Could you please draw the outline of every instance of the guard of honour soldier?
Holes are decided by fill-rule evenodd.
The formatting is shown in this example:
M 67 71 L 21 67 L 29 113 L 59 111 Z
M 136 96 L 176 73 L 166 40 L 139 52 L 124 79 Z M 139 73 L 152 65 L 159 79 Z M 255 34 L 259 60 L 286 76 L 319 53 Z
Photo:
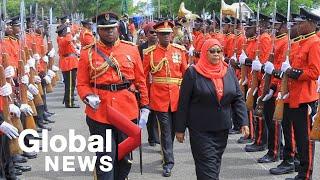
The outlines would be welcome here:
M 248 152 L 267 151 L 265 155 L 257 160 L 258 163 L 268 163 L 281 161 L 278 166 L 270 169 L 270 173 L 276 175 L 299 172 L 293 179 L 312 179 L 314 148 L 314 143 L 310 137 L 320 84 L 320 46 L 319 31 L 320 17 L 301 7 L 300 14 L 291 14 L 289 23 L 285 17 L 277 12 L 273 19 L 260 13 L 245 21 L 231 17 L 224 17 L 221 25 L 218 17 L 206 20 L 198 18 L 194 21 L 193 32 L 187 32 L 181 25 L 186 19 L 148 21 L 144 22 L 143 29 L 147 39 L 137 47 L 134 43 L 122 40 L 118 16 L 113 13 L 103 13 L 91 19 L 97 26 L 96 36 L 91 29 L 92 22 L 88 20 L 81 21 L 81 27 L 66 17 L 62 17 L 56 31 L 58 35 L 57 39 L 60 69 L 52 64 L 56 53 L 52 47 L 50 34 L 45 31 L 44 24 L 33 16 L 26 18 L 26 26 L 23 30 L 19 17 L 3 20 L 5 27 L 5 36 L 1 39 L 2 65 L 0 69 L 0 88 L 2 114 L 0 123 L 1 139 L 0 163 L 1 167 L 0 178 L 15 179 L 24 171 L 30 171 L 32 167 L 21 164 L 27 162 L 27 158 L 36 158 L 37 154 L 23 152 L 13 145 L 20 132 L 24 129 L 51 129 L 47 124 L 55 122 L 47 118 L 54 114 L 49 112 L 46 103 L 46 93 L 50 93 L 58 78 L 56 73 L 61 70 L 65 87 L 63 102 L 66 108 L 80 108 L 76 103 L 74 91 L 76 86 L 81 99 L 86 105 L 86 121 L 91 135 L 96 134 L 104 136 L 105 129 L 113 129 L 112 152 L 97 153 L 98 158 L 104 155 L 112 156 L 114 167 L 111 172 L 102 172 L 99 167 L 100 163 L 96 164 L 95 175 L 96 179 L 127 179 L 131 168 L 132 160 L 128 154 L 122 160 L 117 160 L 117 145 L 127 138 L 127 134 L 118 130 L 116 125 L 105 115 L 109 106 L 123 114 L 128 121 L 139 124 L 142 129 L 147 123 L 149 146 L 161 145 L 163 176 L 170 177 L 174 164 L 173 144 L 175 135 L 179 142 L 183 142 L 181 123 L 186 120 L 186 127 L 193 128 L 181 108 L 179 102 L 180 87 L 186 71 L 188 76 L 199 60 L 203 61 L 203 53 L 222 54 L 225 64 L 229 64 L 228 73 L 232 68 L 239 81 L 238 86 L 242 92 L 241 98 L 237 100 L 240 107 L 232 109 L 232 118 L 233 128 L 229 128 L 229 135 L 241 132 L 245 135 L 237 141 L 246 145 L 244 149 Z M 209 167 L 209 162 L 199 163 L 199 157 L 195 157 L 198 179 L 215 179 L 219 178 L 220 162 L 208 175 L 205 167 Z M 280 102 L 283 106 L 283 118 L 275 119 Z M 245 100 L 247 107 L 247 114 L 238 114 Z M 223 100 L 228 91 L 221 93 L 216 89 L 217 97 Z M 194 95 L 192 103 L 201 103 L 201 98 Z M 254 111 L 263 104 L 263 114 Z M 220 88 L 216 79 L 212 79 L 215 88 Z M 27 145 L 32 137 L 27 137 L 25 141 Z M 214 126 L 215 117 L 212 117 L 213 123 L 207 126 Z M 222 31 L 218 31 L 218 26 L 222 26 Z M 217 160 L 221 161 L 222 150 L 220 156 Z M 194 147 L 193 156 L 197 153 Z M 200 74 L 207 78 L 206 74 Z

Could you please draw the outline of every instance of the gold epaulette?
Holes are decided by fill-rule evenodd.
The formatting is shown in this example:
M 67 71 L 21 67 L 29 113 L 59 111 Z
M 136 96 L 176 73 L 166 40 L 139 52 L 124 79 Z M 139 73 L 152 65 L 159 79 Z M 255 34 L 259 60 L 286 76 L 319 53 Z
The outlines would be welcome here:
M 4 36 L 4 40 L 5 39 L 7 40 L 11 38 L 8 36 Z
M 184 51 L 186 51 L 186 50 L 185 46 L 173 43 L 172 42 L 172 46 Z
M 156 49 L 156 45 L 153 45 L 145 49 L 143 49 L 143 54 L 148 54 L 152 51 Z
M 135 46 L 137 45 L 132 42 L 123 40 L 119 40 L 122 42 L 133 46 Z

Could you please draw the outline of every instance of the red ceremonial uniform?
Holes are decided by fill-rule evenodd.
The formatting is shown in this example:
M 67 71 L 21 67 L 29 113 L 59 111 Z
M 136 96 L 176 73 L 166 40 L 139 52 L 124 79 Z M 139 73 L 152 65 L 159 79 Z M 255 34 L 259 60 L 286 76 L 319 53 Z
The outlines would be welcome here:
M 320 73 L 320 60 L 319 62 L 320 56 L 320 39 L 317 35 L 313 34 L 313 35 L 299 41 L 297 51 L 294 55 L 290 60 L 291 68 L 298 69 L 303 71 L 297 80 L 292 80 L 294 79 L 289 78 L 288 84 L 289 94 L 290 95 L 289 102 L 289 108 L 298 108 L 300 104 L 315 101 L 318 99 L 317 89 L 317 85 L 316 81 Z
M 123 112 L 126 117 L 131 120 L 137 119 L 139 110 L 138 104 L 134 93 L 126 89 L 115 91 L 110 91 L 98 89 L 91 85 L 92 83 L 109 85 L 110 84 L 117 84 L 122 83 L 122 81 L 114 69 L 110 67 L 107 67 L 95 73 L 94 69 L 106 63 L 106 62 L 91 46 L 84 49 L 81 52 L 78 71 L 77 88 L 80 98 L 82 99 L 91 94 L 97 94 L 101 100 L 99 108 L 95 110 L 89 106 L 87 106 L 85 111 L 88 116 L 98 122 L 110 124 L 106 115 L 107 110 L 107 106 L 112 106 L 116 111 Z M 144 74 L 140 56 L 136 46 L 127 42 L 117 40 L 112 48 L 108 47 L 99 41 L 96 45 L 98 49 L 106 55 L 113 59 L 127 80 L 131 80 L 133 83 L 130 87 L 138 89 L 141 93 L 141 105 L 144 106 L 149 104 L 147 89 L 146 84 L 146 79 Z M 97 74 L 98 76 L 94 78 Z
M 235 47 L 234 43 L 235 39 L 236 36 L 234 34 L 230 34 L 226 36 L 226 42 L 224 50 L 225 56 L 229 58 L 233 56 L 232 55 L 235 53 L 233 52 Z
M 72 36 L 69 32 L 65 37 L 57 37 L 57 41 L 59 49 L 59 55 L 60 57 L 59 64 L 61 71 L 68 71 L 78 67 L 78 58 L 72 40 Z
M 151 109 L 156 111 L 163 112 L 168 112 L 170 107 L 171 112 L 176 112 L 177 108 L 179 96 L 180 84 L 176 81 L 181 81 L 184 73 L 187 68 L 186 59 L 185 48 L 182 46 L 174 44 L 169 44 L 167 48 L 162 48 L 159 44 L 155 46 L 151 46 L 146 52 L 145 50 L 143 65 L 145 74 L 149 74 L 150 71 L 152 75 L 152 82 L 150 86 L 150 105 Z M 166 82 L 157 82 L 157 79 L 161 79 Z M 172 82 L 167 82 L 171 80 Z M 169 79 L 168 81 L 165 79 Z
M 8 53 L 8 56 L 10 65 L 16 68 L 18 68 L 18 60 L 20 59 L 19 55 L 19 51 L 20 47 L 19 44 L 19 40 L 17 38 L 10 36 L 6 36 L 3 40 L 3 47 L 6 53 Z

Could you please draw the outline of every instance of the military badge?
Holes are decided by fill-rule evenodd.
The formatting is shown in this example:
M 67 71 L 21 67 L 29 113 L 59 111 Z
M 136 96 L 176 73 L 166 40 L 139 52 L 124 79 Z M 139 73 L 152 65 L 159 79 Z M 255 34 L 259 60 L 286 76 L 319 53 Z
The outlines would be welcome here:
M 174 52 L 172 56 L 173 62 L 174 63 L 181 63 L 181 57 L 180 53 L 175 52 L 175 54 Z

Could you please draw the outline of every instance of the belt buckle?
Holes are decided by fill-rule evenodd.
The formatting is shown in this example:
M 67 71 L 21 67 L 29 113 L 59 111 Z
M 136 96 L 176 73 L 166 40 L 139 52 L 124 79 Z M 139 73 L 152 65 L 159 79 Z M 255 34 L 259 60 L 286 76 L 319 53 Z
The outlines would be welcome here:
M 110 91 L 113 91 L 111 92 L 117 91 L 117 85 L 115 84 L 111 84 L 110 87 Z

